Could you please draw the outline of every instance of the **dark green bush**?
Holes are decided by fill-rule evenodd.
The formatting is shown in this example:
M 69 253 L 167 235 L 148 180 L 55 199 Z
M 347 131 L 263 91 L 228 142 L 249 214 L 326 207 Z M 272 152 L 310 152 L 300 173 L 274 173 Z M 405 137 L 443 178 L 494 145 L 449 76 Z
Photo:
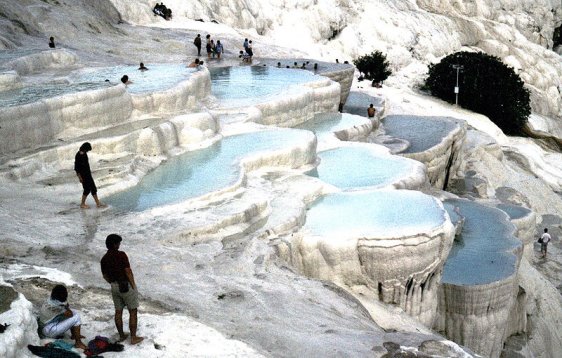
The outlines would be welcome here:
M 442 61 L 429 67 L 429 75 L 426 81 L 425 86 L 433 95 L 450 103 L 455 103 L 455 97 L 454 88 L 456 84 L 457 70 L 452 66 L 458 64 L 464 67 L 459 75 L 459 106 L 486 115 L 507 134 L 514 135 L 521 135 L 528 117 L 531 113 L 529 91 L 524 87 L 524 83 L 514 70 L 503 63 L 499 58 L 482 53 L 464 52 L 459 52 L 445 57 Z
M 380 83 L 387 79 L 393 72 L 389 69 L 389 64 L 386 58 L 386 56 L 379 51 L 375 51 L 370 54 L 361 56 L 353 61 L 354 64 L 358 70 L 365 78 L 373 81 L 373 83 Z

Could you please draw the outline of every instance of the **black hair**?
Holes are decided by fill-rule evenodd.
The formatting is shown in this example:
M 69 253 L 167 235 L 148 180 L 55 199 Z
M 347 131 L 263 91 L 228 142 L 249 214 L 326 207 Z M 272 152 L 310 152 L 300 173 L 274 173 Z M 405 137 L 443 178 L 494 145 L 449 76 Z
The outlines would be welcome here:
M 51 36 L 49 39 L 51 40 L 49 41 L 53 41 L 54 39 L 55 38 Z
M 547 227 L 546 229 L 545 227 L 544 232 L 547 233 L 548 231 Z
M 197 58 L 194 60 L 195 64 L 199 64 L 200 62 L 199 58 Z
M 375 106 L 371 103 L 370 106 L 371 107 Z
M 66 302 L 68 297 L 68 292 L 65 286 L 63 285 L 56 285 L 52 290 L 50 297 L 51 299 L 56 300 L 60 302 Z
M 127 75 L 123 75 L 122 79 L 121 77 L 121 82 L 125 84 L 126 84 L 126 83 L 128 80 L 129 79 Z
M 118 244 L 122 241 L 122 237 L 120 235 L 116 234 L 111 234 L 107 236 L 105 243 L 106 247 L 108 250 L 114 248 L 115 248 L 116 244 Z
M 88 142 L 86 142 L 82 144 L 80 148 L 80 151 L 85 152 L 91 151 L 92 149 L 92 147 L 90 143 Z

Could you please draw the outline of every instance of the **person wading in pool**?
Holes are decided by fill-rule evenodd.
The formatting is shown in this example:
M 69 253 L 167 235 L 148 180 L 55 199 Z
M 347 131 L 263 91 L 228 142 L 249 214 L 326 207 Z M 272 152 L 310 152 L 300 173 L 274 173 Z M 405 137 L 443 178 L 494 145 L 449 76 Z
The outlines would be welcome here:
M 371 118 L 375 116 L 376 110 L 377 109 L 375 109 L 373 104 L 370 104 L 370 105 L 367 110 L 368 114 L 368 117 Z
M 84 142 L 81 146 L 79 150 L 76 154 L 75 159 L 74 169 L 83 188 L 83 193 L 81 201 L 80 208 L 85 209 L 90 208 L 86 203 L 87 196 L 91 193 L 93 197 L 98 208 L 103 208 L 107 206 L 99 201 L 97 194 L 97 189 L 91 173 L 87 152 L 92 150 L 91 144 L 88 142 Z

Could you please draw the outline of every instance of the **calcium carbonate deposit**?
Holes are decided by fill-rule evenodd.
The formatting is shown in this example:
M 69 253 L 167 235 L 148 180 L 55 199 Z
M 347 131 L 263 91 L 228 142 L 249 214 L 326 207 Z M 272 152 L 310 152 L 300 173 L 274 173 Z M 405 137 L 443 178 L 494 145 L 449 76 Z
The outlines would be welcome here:
M 26 0 L 0 4 L 0 357 L 33 357 L 27 346 L 53 342 L 37 335 L 39 309 L 57 283 L 68 287 L 70 307 L 81 312 L 84 342 L 101 335 L 117 341 L 111 290 L 99 271 L 107 236 L 115 232 L 123 237 L 120 249 L 127 253 L 140 295 L 138 334 L 146 339 L 137 345 L 123 340 L 124 352 L 103 352 L 108 357 L 562 357 L 562 287 L 560 283 L 562 216 L 562 64 L 558 33 L 562 24 L 562 3 L 551 0 L 428 1 L 360 0 L 166 1 L 173 17 L 167 20 L 153 13 L 154 2 L 146 0 Z M 456 51 L 482 51 L 495 56 L 514 69 L 530 91 L 532 112 L 526 127 L 529 137 L 508 137 L 488 118 L 433 98 L 420 88 L 431 64 Z M 83 142 L 90 142 L 89 162 L 103 207 L 98 208 L 88 196 L 89 208 L 80 209 L 82 188 L 74 170 L 75 155 Z M 360 79 L 352 60 L 376 50 L 386 54 L 393 74 L 378 88 Z M 205 35 L 225 46 L 220 58 L 206 53 Z M 537 239 L 545 227 L 553 237 L 544 258 Z M 203 39 L 202 64 L 189 66 L 198 55 L 193 40 L 199 33 Z M 252 63 L 239 57 L 245 39 L 252 40 Z M 376 110 L 375 117 L 366 117 L 370 103 Z M 52 35 L 56 48 L 47 45 Z M 62 339 L 71 344 L 69 332 Z

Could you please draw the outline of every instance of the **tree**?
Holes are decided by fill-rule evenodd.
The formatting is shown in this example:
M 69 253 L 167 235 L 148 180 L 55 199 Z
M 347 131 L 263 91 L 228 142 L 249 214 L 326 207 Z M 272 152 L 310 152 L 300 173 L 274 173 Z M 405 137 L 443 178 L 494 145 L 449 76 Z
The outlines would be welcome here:
M 393 72 L 389 69 L 389 64 L 386 58 L 386 56 L 379 51 L 375 51 L 370 54 L 361 56 L 353 61 L 354 64 L 358 70 L 365 78 L 373 81 L 373 85 L 377 83 L 380 83 L 387 79 Z
M 524 87 L 524 83 L 514 70 L 503 63 L 499 58 L 482 53 L 464 52 L 458 52 L 445 57 L 439 64 L 430 65 L 429 74 L 425 84 L 433 95 L 450 103 L 455 103 L 455 95 L 454 90 L 457 78 L 457 71 L 452 65 L 462 65 L 463 69 L 459 76 L 459 105 L 463 107 L 487 116 L 507 134 L 514 135 L 521 135 L 528 117 L 531 112 L 529 91 Z

